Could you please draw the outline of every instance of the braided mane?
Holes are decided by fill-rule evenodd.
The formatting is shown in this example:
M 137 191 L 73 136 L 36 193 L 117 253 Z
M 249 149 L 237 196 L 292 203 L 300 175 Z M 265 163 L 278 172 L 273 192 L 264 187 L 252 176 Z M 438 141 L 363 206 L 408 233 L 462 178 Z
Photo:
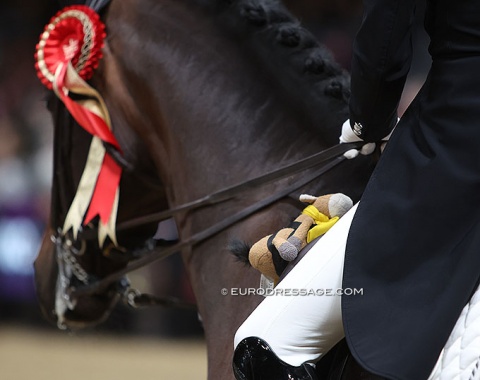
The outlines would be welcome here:
M 340 124 L 348 117 L 348 100 L 350 95 L 348 74 L 334 61 L 330 52 L 320 44 L 313 34 L 301 26 L 299 21 L 293 16 L 279 0 L 191 0 L 214 13 L 217 23 L 242 45 L 248 55 L 258 62 L 264 73 L 279 90 L 288 97 L 290 102 L 300 107 L 305 122 L 315 128 L 322 129 L 325 136 L 325 127 L 332 130 L 332 143 L 337 141 Z

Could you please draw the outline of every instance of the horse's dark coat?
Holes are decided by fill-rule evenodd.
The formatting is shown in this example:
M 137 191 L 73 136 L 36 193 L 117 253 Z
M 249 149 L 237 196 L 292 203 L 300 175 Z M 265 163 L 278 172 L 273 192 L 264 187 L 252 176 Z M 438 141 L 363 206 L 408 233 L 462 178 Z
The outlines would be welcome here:
M 118 222 L 159 209 L 184 203 L 287 164 L 337 143 L 340 127 L 347 115 L 348 78 L 309 32 L 303 29 L 278 1 L 270 0 L 141 0 L 112 0 L 104 15 L 108 36 L 103 60 L 91 83 L 104 97 L 111 114 L 114 131 L 127 159 L 138 172 L 148 172 L 164 185 L 161 189 L 149 187 L 127 172 L 122 180 Z M 254 297 L 243 298 L 220 295 L 221 288 L 257 287 L 258 273 L 239 265 L 228 252 L 228 243 L 233 237 L 254 241 L 286 224 L 298 212 L 291 202 L 281 202 L 182 254 L 197 300 L 205 331 L 208 349 L 209 379 L 232 379 L 230 364 L 234 331 L 261 299 Z M 215 207 L 205 208 L 188 215 L 179 215 L 176 219 L 182 239 L 202 230 L 206 223 L 220 220 L 296 180 L 297 176 L 292 177 Z M 358 200 L 373 167 L 372 158 L 359 158 L 326 175 L 302 191 L 317 194 L 341 191 Z M 52 216 L 52 231 L 63 224 L 67 200 L 72 197 L 83 166 L 80 150 L 89 145 L 75 141 L 74 150 L 77 155 L 63 156 L 64 169 L 55 173 L 53 203 L 64 197 L 63 206 L 53 208 L 59 213 Z M 40 300 L 47 311 L 51 310 L 53 295 L 51 275 L 56 269 L 52 260 L 53 250 L 47 235 L 36 263 L 36 274 Z M 85 263 L 93 273 L 103 275 L 112 269 L 110 259 L 97 259 Z M 92 320 L 99 315 L 97 298 L 94 312 L 89 315 L 89 302 L 82 305 L 80 316 L 72 312 L 72 318 Z M 126 246 L 138 244 L 139 234 L 123 234 L 118 238 Z M 94 249 L 84 256 L 98 256 L 100 250 Z M 67 127 L 58 118 L 55 129 Z M 72 128 L 72 136 L 80 136 L 83 132 Z

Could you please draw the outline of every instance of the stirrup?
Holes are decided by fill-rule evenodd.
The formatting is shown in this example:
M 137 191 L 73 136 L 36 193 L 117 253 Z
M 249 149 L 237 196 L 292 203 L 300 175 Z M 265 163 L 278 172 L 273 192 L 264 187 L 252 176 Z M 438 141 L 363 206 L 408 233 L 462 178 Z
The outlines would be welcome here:
M 274 352 L 266 342 L 260 338 L 256 337 L 249 337 L 244 339 L 240 342 L 235 350 L 233 361 L 233 369 L 236 380 L 318 380 L 314 367 L 305 363 L 297 367 L 289 365 L 276 356 Z

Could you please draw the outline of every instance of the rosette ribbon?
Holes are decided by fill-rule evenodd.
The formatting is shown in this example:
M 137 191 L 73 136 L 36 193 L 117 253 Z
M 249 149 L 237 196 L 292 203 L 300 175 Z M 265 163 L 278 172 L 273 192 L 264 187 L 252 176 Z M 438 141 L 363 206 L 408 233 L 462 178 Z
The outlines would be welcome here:
M 105 34 L 105 28 L 99 17 L 91 8 L 84 6 L 74 6 L 65 8 L 56 15 L 45 29 L 37 46 L 36 59 L 37 74 L 43 83 L 59 97 L 78 124 L 93 136 L 84 170 L 79 183 L 76 194 L 64 221 L 63 234 L 72 229 L 75 240 L 82 225 L 86 225 L 99 215 L 98 245 L 103 246 L 107 236 L 117 246 L 115 228 L 119 196 L 119 186 L 122 170 L 115 160 L 106 152 L 104 144 L 109 144 L 121 152 L 120 146 L 112 132 L 111 122 L 107 108 L 100 94 L 85 81 L 90 78 L 102 55 L 101 51 Z M 71 94 L 79 95 L 79 100 L 71 98 Z

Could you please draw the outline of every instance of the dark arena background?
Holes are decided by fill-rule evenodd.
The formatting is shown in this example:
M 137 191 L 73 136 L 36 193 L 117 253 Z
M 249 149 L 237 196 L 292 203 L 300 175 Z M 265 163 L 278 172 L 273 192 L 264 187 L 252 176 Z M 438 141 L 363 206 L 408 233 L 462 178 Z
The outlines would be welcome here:
M 201 379 L 206 377 L 206 356 L 201 327 L 195 311 L 168 310 L 157 308 L 134 310 L 119 305 L 107 321 L 95 329 L 72 333 L 62 332 L 44 320 L 37 305 L 33 280 L 33 261 L 36 256 L 49 211 L 52 170 L 52 123 L 46 108 L 46 93 L 36 76 L 34 66 L 35 45 L 45 25 L 58 9 L 55 0 L 1 0 L 0 5 L 0 369 L 0 380 L 85 379 L 119 380 L 128 379 Z M 352 40 L 361 17 L 361 0 L 284 0 L 285 4 L 318 39 L 330 49 L 336 60 L 345 70 L 349 69 Z M 131 274 L 131 279 L 140 289 L 157 294 L 167 294 L 195 301 L 179 257 L 174 257 Z M 402 111 L 422 84 L 429 61 L 427 57 L 417 53 L 401 107 Z M 423 33 L 416 34 L 416 45 L 422 47 L 427 43 Z

